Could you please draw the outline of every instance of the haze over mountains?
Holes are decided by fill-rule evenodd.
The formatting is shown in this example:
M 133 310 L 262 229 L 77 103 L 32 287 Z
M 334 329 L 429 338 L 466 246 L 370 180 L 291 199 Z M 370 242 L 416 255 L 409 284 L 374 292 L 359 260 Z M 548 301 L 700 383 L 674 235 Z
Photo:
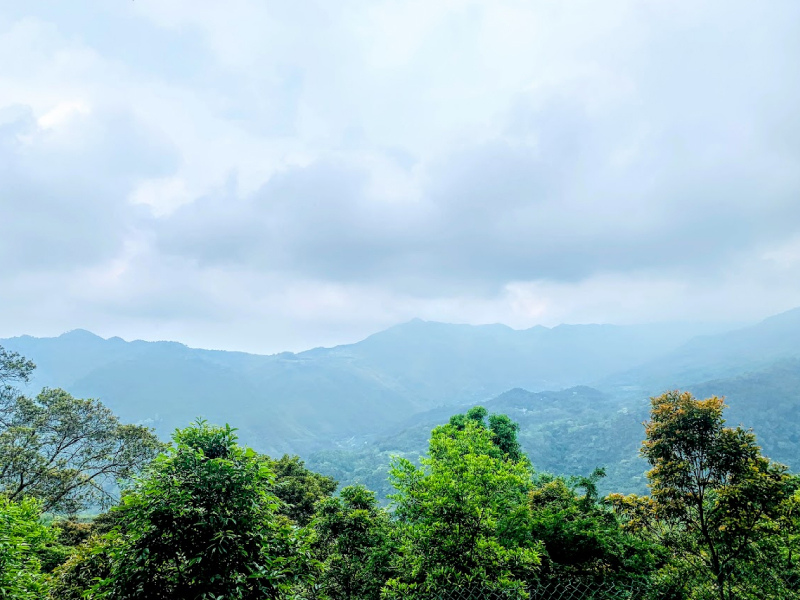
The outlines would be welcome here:
M 482 402 L 515 387 L 536 391 L 565 388 L 603 378 L 675 349 L 704 326 L 640 326 L 580 325 L 516 330 L 500 325 L 476 326 L 435 323 L 416 320 L 379 332 L 356 344 L 266 356 L 194 349 L 172 342 L 126 342 L 119 338 L 104 339 L 79 329 L 55 338 L 20 337 L 0 341 L 4 346 L 30 357 L 38 366 L 32 387 L 59 386 L 79 396 L 98 397 L 127 420 L 151 422 L 163 436 L 199 415 L 214 421 L 227 420 L 242 428 L 249 442 L 270 451 L 306 451 L 324 441 L 375 432 L 399 423 L 414 414 L 438 406 Z
M 604 464 L 609 470 L 609 482 L 623 492 L 641 487 L 643 466 L 636 457 L 649 395 L 682 386 L 702 395 L 725 394 L 730 399 L 730 419 L 753 427 L 769 456 L 800 467 L 800 442 L 792 427 L 800 421 L 800 308 L 750 326 L 727 331 L 709 325 L 567 325 L 516 330 L 501 325 L 467 326 L 413 320 L 375 334 L 355 344 L 268 356 L 196 349 L 173 342 L 127 342 L 119 338 L 104 339 L 79 329 L 55 338 L 18 337 L 0 340 L 0 345 L 29 357 L 39 366 L 27 391 L 34 394 L 42 386 L 63 387 L 77 396 L 99 398 L 126 421 L 150 423 L 162 437 L 198 416 L 239 427 L 243 441 L 271 454 L 290 452 L 310 456 L 313 464 L 346 480 L 365 480 L 382 471 L 391 452 L 413 455 L 424 451 L 429 429 L 465 407 L 480 403 L 495 412 L 505 412 L 522 424 L 521 440 L 538 468 L 576 473 Z

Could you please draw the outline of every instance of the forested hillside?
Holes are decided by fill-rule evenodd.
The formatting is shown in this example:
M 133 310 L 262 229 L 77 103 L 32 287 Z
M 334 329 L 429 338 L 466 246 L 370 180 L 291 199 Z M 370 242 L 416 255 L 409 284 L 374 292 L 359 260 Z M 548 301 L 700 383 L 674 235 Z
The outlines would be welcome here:
M 646 419 L 649 404 L 635 395 L 606 392 L 584 386 L 553 392 L 531 392 L 520 389 L 512 390 L 482 404 L 492 411 L 507 414 L 520 424 L 519 441 L 537 469 L 557 474 L 572 473 L 588 474 L 597 467 L 605 467 L 607 476 L 600 485 L 601 490 L 644 493 L 646 489 L 645 461 L 636 455 L 642 439 L 641 423 Z M 730 378 L 679 386 L 703 397 L 715 394 L 726 397 L 729 421 L 754 429 L 765 455 L 800 471 L 800 360 L 784 359 L 765 369 Z M 343 481 L 364 483 L 384 494 L 391 493 L 385 478 L 391 455 L 414 457 L 422 453 L 427 443 L 427 433 L 449 413 L 447 407 L 418 414 L 392 432 L 371 440 L 310 454 L 309 463 L 316 469 L 333 475 Z
M 630 492 L 644 492 L 643 461 L 636 456 L 649 397 L 673 388 L 690 389 L 701 395 L 722 394 L 728 398 L 731 418 L 754 428 L 768 456 L 800 468 L 800 443 L 797 436 L 800 402 L 796 384 L 800 377 L 800 312 L 796 309 L 745 328 L 715 334 L 700 326 L 564 326 L 517 331 L 504 326 L 470 326 L 414 321 L 382 331 L 356 344 L 268 356 L 194 349 L 172 342 L 126 342 L 118 338 L 104 339 L 82 330 L 51 338 L 19 337 L 0 342 L 32 358 L 39 366 L 29 388 L 47 385 L 61 386 L 77 396 L 99 398 L 125 420 L 153 426 L 162 439 L 197 415 L 215 422 L 239 422 L 241 439 L 260 451 L 278 455 L 288 452 L 304 454 L 315 468 L 346 483 L 365 482 L 383 497 L 389 490 L 386 475 L 392 454 L 416 457 L 424 451 L 429 430 L 454 410 L 479 404 L 510 415 L 521 424 L 520 441 L 537 469 L 555 473 L 588 473 L 600 465 L 608 471 L 601 488 Z
M 240 436 L 255 447 L 271 453 L 311 451 L 354 436 L 369 436 L 394 427 L 418 412 L 441 406 L 482 402 L 516 386 L 536 391 L 578 385 L 636 365 L 679 346 L 707 326 L 561 326 L 550 329 L 541 327 L 520 331 L 499 325 L 487 326 L 450 325 L 417 320 L 382 331 L 356 344 L 268 356 L 194 349 L 172 342 L 126 342 L 119 338 L 103 339 L 80 329 L 55 338 L 19 337 L 0 341 L 2 345 L 32 358 L 39 365 L 31 386 L 59 386 L 79 396 L 100 398 L 127 420 L 150 424 L 163 438 L 198 414 L 215 421 L 234 420 L 243 424 Z

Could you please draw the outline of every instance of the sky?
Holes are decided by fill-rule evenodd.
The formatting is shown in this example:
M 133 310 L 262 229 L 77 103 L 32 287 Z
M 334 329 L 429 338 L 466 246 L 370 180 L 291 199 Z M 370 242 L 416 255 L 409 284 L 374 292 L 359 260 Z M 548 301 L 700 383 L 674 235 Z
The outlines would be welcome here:
M 55 335 L 77 328 L 129 339 L 176 340 L 200 347 L 272 352 L 349 342 L 410 318 L 469 323 L 505 323 L 518 329 L 538 324 L 753 321 L 800 305 L 800 3 L 795 0 L 487 0 L 341 0 L 336 2 L 249 0 L 31 0 L 0 3 L 0 335 Z

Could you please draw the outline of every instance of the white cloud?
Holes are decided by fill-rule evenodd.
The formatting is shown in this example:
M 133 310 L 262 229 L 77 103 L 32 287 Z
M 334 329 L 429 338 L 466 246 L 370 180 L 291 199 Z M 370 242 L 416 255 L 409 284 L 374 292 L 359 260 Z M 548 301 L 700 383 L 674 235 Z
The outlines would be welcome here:
M 51 129 L 60 125 L 77 115 L 89 115 L 90 109 L 85 103 L 78 101 L 71 102 L 67 101 L 58 104 L 37 119 L 37 124 L 44 129 Z
M 502 0 L 304 2 L 139 0 L 65 7 L 37 1 L 0 8 L 0 55 L 14 58 L 0 64 L 0 267 L 6 286 L 0 298 L 0 334 L 89 327 L 111 335 L 173 337 L 206 345 L 270 350 L 346 340 L 410 317 L 472 322 L 502 321 L 520 327 L 540 322 L 755 318 L 799 304 L 797 238 L 800 231 L 800 141 L 798 3 L 636 0 L 559 2 Z

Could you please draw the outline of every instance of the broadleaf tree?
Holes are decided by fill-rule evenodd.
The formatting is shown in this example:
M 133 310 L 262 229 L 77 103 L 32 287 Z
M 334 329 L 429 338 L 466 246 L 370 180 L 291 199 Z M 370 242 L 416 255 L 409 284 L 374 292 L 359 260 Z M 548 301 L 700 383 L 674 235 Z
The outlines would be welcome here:
M 382 588 L 392 574 L 391 564 L 396 550 L 394 542 L 392 522 L 388 512 L 378 506 L 374 493 L 360 485 L 345 487 L 339 495 L 322 501 L 312 525 L 315 536 L 314 543 L 315 552 L 323 565 L 323 572 L 319 579 L 319 596 L 331 600 L 379 600 Z
M 278 512 L 281 502 L 271 491 L 274 479 L 269 460 L 250 449 L 239 446 L 233 428 L 213 427 L 201 420 L 189 427 L 176 432 L 168 452 L 158 457 L 124 497 L 116 515 L 117 527 L 109 536 L 107 547 L 111 557 L 110 575 L 98 585 L 99 597 L 115 600 L 273 600 L 288 597 L 294 588 L 308 582 L 318 564 L 312 556 L 308 536 Z
M 283 502 L 280 511 L 300 526 L 306 526 L 311 520 L 319 502 L 332 495 L 338 484 L 332 477 L 322 475 L 311 470 L 306 467 L 304 461 L 297 456 L 285 455 L 279 459 L 272 460 L 270 465 L 275 477 L 273 492 Z
M 660 542 L 672 549 L 685 566 L 684 573 L 697 575 L 696 591 L 707 586 L 719 600 L 729 600 L 763 585 L 763 574 L 753 581 L 753 565 L 761 560 L 761 551 L 775 540 L 780 528 L 780 520 L 797 486 L 797 480 L 788 475 L 785 467 L 762 456 L 753 433 L 740 427 L 726 427 L 723 415 L 725 406 L 722 398 L 697 399 L 687 392 L 671 391 L 652 399 L 650 420 L 645 424 L 647 434 L 641 452 L 653 468 L 647 473 L 651 492 L 650 497 L 612 495 L 611 500 L 629 520 L 629 524 L 658 535 Z
M 509 444 L 498 444 L 497 436 L 485 423 L 486 410 L 473 409 L 465 416 L 459 416 L 432 431 L 428 457 L 421 458 L 421 468 L 404 459 L 396 459 L 391 470 L 391 479 L 398 493 L 392 495 L 400 549 L 395 566 L 396 576 L 388 582 L 385 590 L 386 598 L 422 597 L 443 590 L 463 587 L 481 591 L 498 590 L 524 597 L 526 582 L 536 573 L 540 560 L 540 543 L 532 537 L 527 496 L 531 488 L 531 470 L 527 459 L 514 460 L 506 450 Z
M 42 555 L 46 553 L 47 546 L 55 541 L 56 531 L 42 523 L 40 519 L 40 506 L 38 502 L 29 498 L 16 503 L 0 495 L 0 598 L 7 598 L 13 600 L 37 600 L 43 597 L 46 583 L 43 574 Z
M 162 446 L 151 430 L 143 426 L 123 424 L 107 407 L 97 400 L 76 399 L 64 390 L 46 388 L 32 398 L 21 393 L 14 385 L 28 380 L 34 368 L 34 364 L 18 354 L 0 348 L 0 492 L 14 501 L 32 497 L 40 501 L 42 510 L 71 513 L 93 506 L 112 504 L 116 499 L 116 480 L 129 478 L 156 455 Z

